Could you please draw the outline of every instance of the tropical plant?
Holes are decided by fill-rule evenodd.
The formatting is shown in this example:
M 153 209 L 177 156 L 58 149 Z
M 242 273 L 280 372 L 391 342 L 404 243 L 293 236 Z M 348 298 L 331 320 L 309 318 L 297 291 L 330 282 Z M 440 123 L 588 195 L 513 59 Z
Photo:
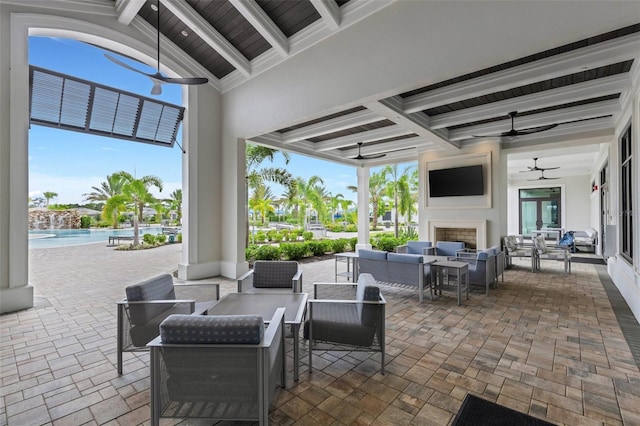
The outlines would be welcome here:
M 50 200 L 58 196 L 59 195 L 55 192 L 47 191 L 42 193 L 46 200 L 46 206 L 48 206 Z
M 323 197 L 326 190 L 320 185 L 325 182 L 318 176 L 314 175 L 307 180 L 301 177 L 295 178 L 297 201 L 300 209 L 300 213 L 303 227 L 306 228 L 307 223 L 310 223 L 311 209 L 315 209 L 318 215 L 318 219 L 326 211 L 326 207 Z
M 267 215 L 267 212 L 274 212 L 275 210 L 272 204 L 274 197 L 270 188 L 262 182 L 258 182 L 254 188 L 253 192 L 249 200 L 249 206 L 254 212 L 254 224 L 257 213 L 260 213 L 261 222 L 264 226 Z
M 369 180 L 369 200 L 371 205 L 372 215 L 372 228 L 376 229 L 378 225 L 378 218 L 380 215 L 380 208 L 383 202 L 383 198 L 386 192 L 386 173 L 384 169 L 380 171 L 372 173 Z M 355 186 L 348 186 L 348 189 L 357 192 L 358 188 Z M 357 221 L 353 223 L 357 223 Z
M 139 179 L 124 171 L 121 171 L 116 174 L 121 176 L 124 181 L 122 188 L 122 193 L 128 203 L 132 203 L 133 207 L 134 238 L 133 243 L 134 246 L 139 245 L 139 222 L 142 217 L 142 211 L 145 205 L 157 202 L 156 198 L 149 192 L 149 186 L 155 186 L 162 192 L 162 180 L 154 176 L 145 176 Z
M 177 216 L 176 219 L 177 223 L 181 223 L 182 207 L 182 189 L 176 189 L 168 196 L 170 197 L 167 201 L 169 202 L 170 210 L 175 211 Z
M 386 177 L 390 178 L 386 185 L 385 189 L 387 194 L 392 200 L 394 212 L 394 234 L 397 239 L 399 232 L 399 224 L 398 220 L 399 216 L 399 210 L 406 212 L 412 203 L 412 199 L 410 189 L 410 176 L 414 166 L 408 166 L 401 172 L 400 172 L 397 164 L 387 166 L 383 169 Z
M 295 242 L 293 243 L 284 243 L 280 244 L 280 250 L 284 257 L 290 260 L 299 260 L 306 256 L 309 252 L 309 245 L 305 242 Z
M 84 200 L 102 204 L 102 216 L 104 221 L 110 221 L 115 230 L 118 226 L 117 216 L 125 209 L 123 205 L 121 209 L 114 200 L 109 202 L 110 198 L 121 194 L 124 181 L 123 177 L 117 174 L 107 175 L 107 180 L 101 183 L 100 187 L 92 187 L 93 192 L 83 194 Z M 107 207 L 108 202 L 110 205 Z

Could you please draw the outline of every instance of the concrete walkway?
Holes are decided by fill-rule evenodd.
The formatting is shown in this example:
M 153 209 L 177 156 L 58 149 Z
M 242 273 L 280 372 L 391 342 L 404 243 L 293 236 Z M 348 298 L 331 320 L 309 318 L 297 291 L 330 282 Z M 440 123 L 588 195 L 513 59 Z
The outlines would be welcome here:
M 420 304 L 414 290 L 385 286 L 381 287 L 387 299 L 387 375 L 378 373 L 379 354 L 352 352 L 314 353 L 314 373 L 308 374 L 306 348 L 303 343 L 299 383 L 289 382 L 286 390 L 280 390 L 270 417 L 274 425 L 445 425 L 451 422 L 468 392 L 557 424 L 576 425 L 640 425 L 640 374 L 613 312 L 595 265 L 574 263 L 572 275 L 563 274 L 561 264 L 545 262 L 540 273 L 531 273 L 526 261 L 516 263 L 513 269 L 506 272 L 505 281 L 487 297 L 475 290 L 468 301 L 458 308 L 453 294 Z M 180 244 L 150 250 L 119 252 L 102 244 L 30 251 L 30 277 L 36 293 L 36 308 L 0 316 L 0 425 L 149 424 L 149 387 L 148 354 L 125 354 L 124 376 L 116 373 L 116 301 L 123 299 L 125 286 L 160 273 L 174 271 L 180 258 Z M 313 281 L 334 281 L 334 260 L 303 263 L 303 290 L 311 293 Z M 181 287 L 179 297 L 210 298 L 213 293 L 199 287 Z M 222 294 L 235 290 L 235 281 L 215 278 L 206 281 L 222 283 Z M 289 350 L 287 367 L 292 371 L 292 356 Z

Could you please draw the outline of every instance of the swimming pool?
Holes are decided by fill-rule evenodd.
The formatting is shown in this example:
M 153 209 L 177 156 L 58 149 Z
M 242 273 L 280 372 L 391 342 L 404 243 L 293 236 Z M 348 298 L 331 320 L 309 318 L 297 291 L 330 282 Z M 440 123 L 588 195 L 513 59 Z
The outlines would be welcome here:
M 133 236 L 133 228 L 126 228 L 124 229 L 73 229 L 37 230 L 29 231 L 29 248 L 47 248 L 86 244 L 102 242 L 107 245 L 109 235 L 124 236 Z M 140 236 L 147 233 L 154 234 L 158 234 L 162 232 L 162 227 L 140 227 Z

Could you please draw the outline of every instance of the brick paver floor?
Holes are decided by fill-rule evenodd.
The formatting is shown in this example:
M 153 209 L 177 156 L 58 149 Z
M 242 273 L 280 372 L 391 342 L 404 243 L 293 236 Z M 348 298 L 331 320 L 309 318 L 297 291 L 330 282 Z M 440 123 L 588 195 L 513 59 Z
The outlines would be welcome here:
M 379 374 L 379 354 L 362 352 L 316 353 L 313 373 L 308 374 L 306 344 L 302 345 L 300 382 L 294 383 L 290 373 L 287 388 L 279 391 L 270 415 L 272 425 L 445 425 L 451 422 L 468 392 L 557 424 L 576 425 L 640 425 L 640 373 L 619 326 L 596 269 L 602 266 L 574 263 L 572 275 L 562 273 L 562 264 L 544 263 L 542 272 L 531 274 L 526 261 L 518 262 L 506 273 L 504 282 L 487 297 L 477 289 L 461 307 L 456 305 L 454 294 L 420 304 L 414 290 L 387 286 L 381 288 L 388 302 L 386 324 L 387 374 Z M 36 291 L 35 308 L 0 316 L 0 425 L 149 424 L 149 362 L 147 353 L 125 354 L 124 375 L 118 376 L 116 369 L 116 301 L 123 299 L 125 286 L 163 272 L 174 272 L 180 259 L 180 244 L 142 251 L 116 251 L 101 244 L 30 251 L 30 280 Z M 328 260 L 303 264 L 304 291 L 311 292 L 313 281 L 333 281 L 334 261 Z M 205 300 L 214 294 L 208 287 L 181 287 L 178 296 Z M 220 282 L 222 294 L 236 290 L 234 281 L 215 278 L 204 282 Z M 292 356 L 289 350 L 287 367 L 292 370 Z

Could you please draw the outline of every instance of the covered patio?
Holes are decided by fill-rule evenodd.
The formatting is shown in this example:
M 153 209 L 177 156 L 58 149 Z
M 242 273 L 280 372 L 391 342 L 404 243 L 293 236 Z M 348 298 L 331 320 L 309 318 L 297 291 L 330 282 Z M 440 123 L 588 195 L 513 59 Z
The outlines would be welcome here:
M 625 313 L 618 303 L 609 301 L 608 292 L 615 289 L 602 266 L 575 262 L 572 275 L 563 274 L 561 265 L 545 267 L 542 273 L 531 273 L 527 262 L 515 260 L 515 267 L 505 273 L 505 281 L 487 297 L 480 291 L 474 291 L 463 306 L 457 307 L 453 292 L 436 301 L 418 302 L 413 290 L 381 286 L 387 301 L 387 375 L 379 374 L 379 353 L 355 352 L 316 353 L 313 373 L 308 374 L 306 346 L 303 342 L 299 383 L 292 381 L 291 338 L 287 339 L 288 388 L 279 391 L 274 409 L 270 412 L 271 425 L 371 424 L 376 425 L 446 425 L 454 418 L 467 392 L 556 424 L 577 425 L 631 425 L 640 423 L 640 371 L 617 319 Z M 146 424 L 149 420 L 149 356 L 145 353 L 126 353 L 123 376 L 116 371 L 116 300 L 123 298 L 125 286 L 160 273 L 172 272 L 170 265 L 180 258 L 179 245 L 138 252 L 117 252 L 98 244 L 32 251 L 32 280 L 36 293 L 35 308 L 1 316 L 0 323 L 1 348 L 0 424 Z M 312 282 L 333 280 L 333 260 L 303 263 L 304 292 L 312 292 Z M 179 290 L 179 296 L 210 300 L 213 291 L 197 293 L 190 288 Z M 235 281 L 218 278 L 222 293 L 235 292 Z M 100 266 L 75 261 L 84 256 L 103 259 Z M 87 275 L 92 276 L 91 286 L 85 286 Z M 123 264 L 121 257 L 137 257 Z M 635 342 L 640 337 L 635 323 Z

